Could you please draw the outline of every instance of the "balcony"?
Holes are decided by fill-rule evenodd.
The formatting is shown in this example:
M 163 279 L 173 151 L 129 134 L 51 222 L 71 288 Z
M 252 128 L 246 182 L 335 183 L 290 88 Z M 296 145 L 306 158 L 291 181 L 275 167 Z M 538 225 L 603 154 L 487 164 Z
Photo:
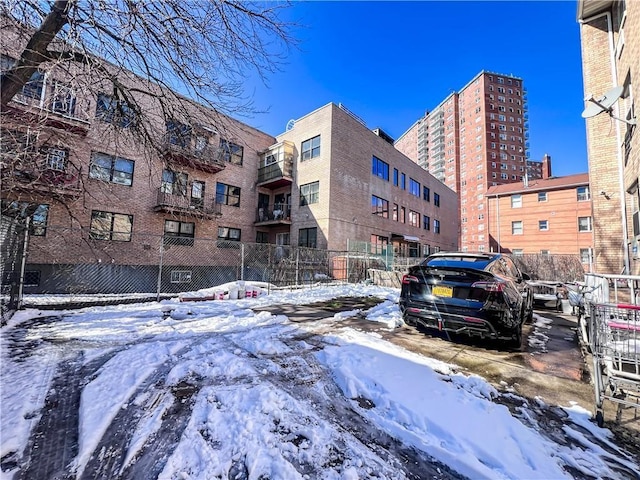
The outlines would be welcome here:
M 90 110 L 88 101 L 76 98 L 75 93 L 69 88 L 57 82 L 38 83 L 34 88 L 24 88 L 20 93 L 16 94 L 4 111 L 11 120 L 22 125 L 35 125 L 53 128 L 66 131 L 77 135 L 86 136 L 89 128 Z
M 215 202 L 215 196 L 205 194 L 204 197 L 198 198 L 187 195 L 169 193 L 165 192 L 162 188 L 158 188 L 156 205 L 154 207 L 154 211 L 187 215 L 209 219 L 221 217 L 221 205 Z
M 273 189 L 293 184 L 293 159 L 289 158 L 259 168 L 257 184 L 258 186 Z
M 170 160 L 182 165 L 210 173 L 217 173 L 225 169 L 226 165 L 221 159 L 221 153 L 219 148 L 210 144 L 194 143 L 191 136 L 181 137 L 179 138 L 174 135 L 166 134 L 163 140 L 163 154 Z
M 257 186 L 273 189 L 291 185 L 293 182 L 293 171 L 294 143 L 286 140 L 270 146 L 267 150 L 261 153 L 260 166 L 258 173 Z
M 34 164 L 16 164 L 5 166 L 2 170 L 2 184 L 5 191 L 13 190 L 45 196 L 60 197 L 77 197 L 82 193 L 81 174 L 81 169 L 72 164 L 67 164 L 63 170 L 53 169 L 39 155 Z
M 270 205 L 259 207 L 256 211 L 256 217 L 255 224 L 260 226 L 279 225 L 291 225 L 291 209 L 290 205 L 284 204 L 272 204 Z

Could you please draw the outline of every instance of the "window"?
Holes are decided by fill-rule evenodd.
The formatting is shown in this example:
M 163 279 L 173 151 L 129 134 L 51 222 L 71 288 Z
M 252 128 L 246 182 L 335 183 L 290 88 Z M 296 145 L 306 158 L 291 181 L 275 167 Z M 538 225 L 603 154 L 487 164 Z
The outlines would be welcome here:
M 429 202 L 430 200 L 430 190 L 428 187 L 424 186 L 423 189 L 423 198 L 424 200 Z
M 576 192 L 577 190 L 577 200 L 580 201 L 586 201 L 590 200 L 590 191 L 588 186 L 584 186 L 580 187 L 577 187 Z
M 430 230 L 430 223 L 431 221 L 429 216 L 425 215 L 423 217 L 423 228 L 428 231 Z
M 308 160 L 320 156 L 320 135 L 317 136 L 302 142 L 301 152 L 301 161 Z
M 592 249 L 590 248 L 581 248 L 580 250 L 580 254 L 581 262 L 585 264 L 592 264 L 593 262 L 593 258 Z
M 414 227 L 420 228 L 420 215 L 417 211 L 410 210 L 409 213 L 409 225 L 410 225 Z
M 372 199 L 371 203 L 372 209 L 372 214 L 380 216 L 384 218 L 389 218 L 389 204 L 388 200 L 372 195 Z
M 400 180 L 400 188 L 404 190 L 406 190 L 406 175 L 403 173 L 401 173 Z
M 433 230 L 435 234 L 440 234 L 440 220 L 434 219 L 433 222 Z
M 318 203 L 319 201 L 319 182 L 318 181 L 303 185 L 300 188 L 300 206 L 303 206 Z
M 126 101 L 116 99 L 111 96 L 104 94 L 99 94 L 97 99 L 96 110 L 96 118 L 104 122 L 109 123 L 125 128 L 132 126 L 135 122 L 136 118 L 135 112 Z
M 521 208 L 522 206 L 522 195 L 520 194 L 513 194 L 515 195 L 511 195 L 511 207 L 514 208 Z
M 22 96 L 33 99 L 40 99 L 43 93 L 45 76 L 42 72 L 36 71 L 31 76 L 27 83 L 23 86 L 22 91 Z
M 398 221 L 399 219 L 399 205 L 394 203 L 393 205 L 392 220 L 394 221 Z
M 542 231 L 547 231 L 549 230 L 548 221 L 549 220 L 539 220 L 539 230 Z
M 117 184 L 131 186 L 133 178 L 134 161 L 119 157 L 113 156 L 97 152 L 92 153 L 89 171 L 89 177 L 100 180 Z M 163 181 L 165 176 L 163 171 Z M 186 175 L 185 177 L 185 185 L 186 183 Z
M 133 217 L 132 215 L 120 214 L 94 210 L 91 217 L 90 232 L 91 238 L 99 240 L 127 241 L 131 240 Z
M 523 249 L 512 249 L 512 254 L 515 256 L 522 256 L 523 254 Z
M 388 181 L 389 179 L 389 165 L 385 162 L 374 156 L 372 158 L 372 174 L 381 178 Z
M 192 271 L 188 270 L 172 270 L 170 273 L 170 283 L 190 283 L 192 279 Z
M 65 172 L 66 166 L 68 155 L 68 150 L 54 147 L 44 147 L 44 153 L 46 156 L 46 165 L 48 169 Z
M 547 193 L 548 192 L 539 192 L 538 195 L 538 202 L 545 202 L 548 200 Z
M 422 248 L 423 250 L 423 256 L 426 257 L 430 255 L 430 245 L 428 244 L 423 244 Z
M 523 233 L 523 222 L 521 221 L 512 221 L 512 234 L 515 235 L 522 235 Z
M 256 233 L 256 243 L 269 243 L 269 236 L 268 232 L 264 232 L 258 231 Z
M 395 167 L 393 170 L 393 182 L 394 186 L 398 186 L 399 184 L 399 173 L 397 169 Z
M 317 247 L 317 227 L 309 228 L 300 229 L 299 231 L 298 246 L 304 247 L 315 248 Z
M 165 169 L 163 171 L 161 187 L 161 192 L 169 194 L 186 196 L 187 192 L 187 182 L 188 176 L 184 173 L 180 173 Z
M 585 217 L 578 217 L 578 231 L 581 232 L 590 232 L 592 229 L 592 218 L 589 216 Z
M 421 193 L 421 184 L 412 178 L 410 178 L 409 183 L 409 192 L 413 195 L 419 198 Z
M 218 240 L 224 240 L 238 242 L 241 240 L 241 230 L 237 228 L 226 227 L 220 226 L 218 229 Z
M 237 165 L 243 165 L 243 147 L 241 146 L 223 139 L 220 139 L 220 147 L 222 158 L 225 162 Z
M 24 286 L 40 286 L 41 272 L 37 270 L 27 270 L 25 271 L 24 280 Z
M 236 186 L 229 185 L 222 183 L 218 182 L 216 185 L 216 203 L 237 207 L 240 207 L 241 188 Z
M 76 99 L 74 93 L 70 87 L 60 82 L 54 82 L 54 86 L 51 107 L 52 111 L 63 115 L 73 117 L 75 113 Z
M 540 254 L 544 256 L 548 256 L 550 255 L 550 251 L 547 249 L 542 249 L 541 251 L 540 249 Z
M 165 220 L 164 231 L 164 245 L 194 246 L 195 228 L 195 224 L 188 222 L 182 222 L 171 220 Z
M 406 223 L 406 208 L 403 206 L 401 206 L 399 212 L 399 222 L 404 223 Z
M 192 128 L 188 125 L 172 119 L 167 121 L 166 124 L 167 141 L 171 144 L 183 148 L 187 148 L 191 146 L 191 142 Z
M 434 193 L 433 198 L 434 202 L 433 202 L 436 207 L 440 207 L 440 196 L 438 193 Z
M 25 202 L 12 201 L 8 202 L 3 199 L 2 202 L 2 214 L 16 219 L 20 219 L 24 220 L 28 215 L 31 215 L 30 230 L 30 235 L 35 236 L 45 236 L 48 217 L 49 206 L 45 204 L 32 204 Z
M 370 253 L 377 255 L 381 255 L 386 253 L 386 250 L 388 246 L 388 238 L 380 235 L 372 234 L 371 237 L 371 249 Z

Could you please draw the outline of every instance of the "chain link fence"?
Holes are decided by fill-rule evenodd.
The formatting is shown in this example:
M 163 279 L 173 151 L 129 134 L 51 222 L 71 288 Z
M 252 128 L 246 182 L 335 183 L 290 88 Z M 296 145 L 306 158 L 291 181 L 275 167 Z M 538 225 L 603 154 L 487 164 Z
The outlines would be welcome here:
M 119 233 L 112 234 L 121 241 L 95 239 L 86 228 L 77 229 L 48 227 L 44 236 L 29 235 L 26 252 L 23 258 L 24 228 L 17 223 L 3 220 L 2 231 L 2 303 L 3 313 L 22 307 L 45 308 L 68 308 L 92 305 L 133 302 L 174 297 L 181 293 L 206 289 L 238 280 L 264 282 L 271 288 L 311 286 L 321 283 L 336 282 L 358 283 L 367 280 L 369 269 L 385 267 L 378 257 L 363 251 L 331 251 L 284 245 L 239 242 L 209 238 L 178 237 L 137 233 L 123 235 Z

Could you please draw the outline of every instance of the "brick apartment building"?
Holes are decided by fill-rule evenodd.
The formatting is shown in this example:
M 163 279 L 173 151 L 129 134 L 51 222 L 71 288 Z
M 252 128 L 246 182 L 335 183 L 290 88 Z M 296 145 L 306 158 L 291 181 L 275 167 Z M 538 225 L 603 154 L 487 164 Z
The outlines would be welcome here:
M 287 244 L 345 251 L 349 241 L 372 242 L 377 251 L 393 245 L 397 255 L 419 256 L 431 250 L 456 248 L 459 228 L 457 195 L 395 149 L 382 132 L 374 133 L 341 108 L 330 104 L 304 117 L 277 139 L 220 113 L 206 111 L 195 103 L 173 118 L 158 117 L 153 126 L 160 148 L 151 151 L 129 133 L 138 120 L 124 100 L 111 97 L 109 84 L 93 99 L 74 90 L 72 80 L 57 75 L 57 69 L 45 72 L 37 72 L 2 114 L 1 148 L 3 217 L 30 216 L 32 226 L 27 269 L 46 278 L 54 255 L 56 264 L 80 265 L 133 275 L 140 266 L 157 266 L 158 239 L 170 248 L 176 263 L 183 257 L 211 258 L 210 248 L 231 248 L 239 242 Z M 2 51 L 2 69 L 14 64 L 17 51 Z M 145 106 L 150 112 L 159 108 L 151 102 Z M 196 239 L 216 239 L 206 245 Z M 237 258 L 229 254 L 228 263 Z
M 640 274 L 640 192 L 639 188 L 640 164 L 640 138 L 636 132 L 638 85 L 640 81 L 640 2 L 635 1 L 579 0 L 577 14 L 580 25 L 584 87 L 585 95 L 600 100 L 603 95 L 617 87 L 621 88 L 614 93 L 618 98 L 612 106 L 611 115 L 606 112 L 586 117 L 587 145 L 593 204 L 595 272 L 617 274 L 622 272 Z M 587 101 L 585 107 L 593 103 Z
M 490 187 L 486 194 L 488 229 L 492 250 L 517 254 L 568 254 L 579 255 L 586 271 L 591 271 L 593 259 L 593 227 L 591 207 L 591 197 L 588 174 L 583 173 L 568 176 L 539 179 Z
M 394 144 L 397 148 L 459 194 L 462 231 L 459 245 L 462 250 L 489 251 L 490 241 L 487 229 L 484 194 L 489 187 L 523 180 L 526 173 L 530 179 L 551 177 L 551 166 L 550 157 L 546 156 L 541 162 L 528 160 L 528 138 L 527 93 L 522 80 L 514 76 L 482 71 L 458 92 L 451 93 L 435 108 L 413 124 Z

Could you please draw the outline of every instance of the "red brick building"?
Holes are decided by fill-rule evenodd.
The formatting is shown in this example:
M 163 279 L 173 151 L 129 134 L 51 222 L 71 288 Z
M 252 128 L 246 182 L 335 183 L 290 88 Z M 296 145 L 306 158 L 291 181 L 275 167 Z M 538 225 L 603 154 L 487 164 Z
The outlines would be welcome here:
M 492 250 L 517 254 L 568 254 L 579 255 L 586 271 L 590 271 L 593 260 L 593 228 L 591 195 L 588 174 L 584 173 L 568 176 L 547 178 L 490 187 L 486 193 L 487 203 L 486 217 Z

